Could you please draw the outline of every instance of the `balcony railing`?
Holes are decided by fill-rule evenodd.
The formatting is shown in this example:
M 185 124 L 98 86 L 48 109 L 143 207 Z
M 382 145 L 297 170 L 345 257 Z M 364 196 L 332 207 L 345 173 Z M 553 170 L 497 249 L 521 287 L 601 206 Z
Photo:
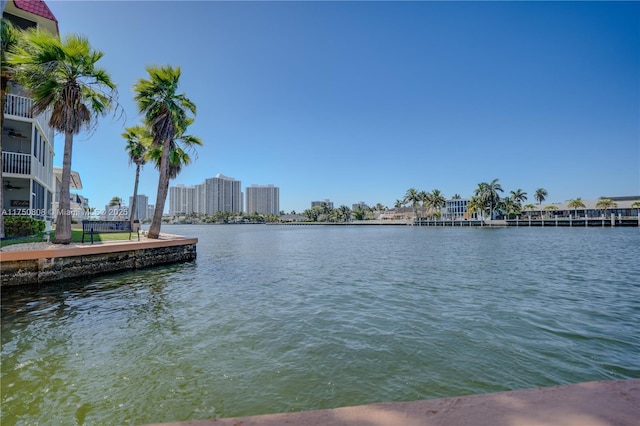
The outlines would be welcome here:
M 12 152 L 2 152 L 2 169 L 3 174 L 11 174 L 30 175 L 31 171 L 32 155 L 28 154 L 24 154 Z
M 11 115 L 22 118 L 33 119 L 32 109 L 33 101 L 31 98 L 9 94 L 5 94 L 5 102 L 4 111 L 5 115 Z M 39 126 L 43 131 L 45 136 L 51 145 L 53 146 L 54 131 L 50 128 L 48 123 L 51 116 L 51 111 L 48 110 L 44 113 L 36 116 L 35 119 Z

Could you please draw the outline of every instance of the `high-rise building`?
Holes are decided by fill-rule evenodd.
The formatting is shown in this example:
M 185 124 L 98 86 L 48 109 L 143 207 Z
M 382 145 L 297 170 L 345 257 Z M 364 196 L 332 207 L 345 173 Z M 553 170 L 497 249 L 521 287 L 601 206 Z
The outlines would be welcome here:
M 169 188 L 169 215 L 183 214 L 200 213 L 212 215 L 219 211 L 238 213 L 242 212 L 243 206 L 241 187 L 241 181 L 219 174 L 216 177 L 207 179 L 201 184 L 187 187 L 183 185 L 178 185 Z
M 206 179 L 203 185 L 204 197 L 204 214 L 212 215 L 219 211 L 237 213 L 242 212 L 243 203 L 242 202 L 241 182 L 233 178 L 225 176 L 221 174 L 218 174 L 213 178 Z
M 246 213 L 251 214 L 256 213 L 270 215 L 279 215 L 279 188 L 274 186 L 273 184 L 265 185 L 258 185 L 254 184 L 246 188 Z
M 197 186 L 191 186 L 187 187 L 181 184 L 179 184 L 174 187 L 169 187 L 169 215 L 190 214 L 194 212 L 198 212 L 194 199 L 196 198 L 197 190 Z
M 361 201 L 360 202 L 353 204 L 352 205 L 352 210 L 357 210 L 355 209 L 361 208 L 364 210 L 368 209 L 368 205 L 365 202 Z
M 133 219 L 142 220 L 148 217 L 147 215 L 148 205 L 148 197 L 143 194 L 138 194 L 136 197 L 136 203 L 135 210 Z M 132 207 L 133 205 L 133 196 L 129 196 L 129 206 Z
M 325 203 L 328 208 L 333 209 L 334 207 L 334 203 L 328 199 L 326 199 L 322 201 L 313 201 L 311 202 L 311 206 L 312 208 L 318 206 L 318 207 L 322 207 Z

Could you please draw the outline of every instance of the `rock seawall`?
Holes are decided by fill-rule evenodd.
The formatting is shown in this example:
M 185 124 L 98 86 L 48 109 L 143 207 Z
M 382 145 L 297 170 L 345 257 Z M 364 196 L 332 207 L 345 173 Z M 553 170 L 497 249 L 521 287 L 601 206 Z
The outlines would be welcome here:
M 101 245 L 99 251 L 97 246 L 80 247 L 67 250 L 53 250 L 49 253 L 45 250 L 31 252 L 31 256 L 26 252 L 3 253 L 0 265 L 0 286 L 5 287 L 49 283 L 76 278 L 145 268 L 158 265 L 191 261 L 195 260 L 197 255 L 196 248 L 197 239 L 178 241 L 160 241 L 156 243 L 134 243 L 114 245 L 108 244 Z

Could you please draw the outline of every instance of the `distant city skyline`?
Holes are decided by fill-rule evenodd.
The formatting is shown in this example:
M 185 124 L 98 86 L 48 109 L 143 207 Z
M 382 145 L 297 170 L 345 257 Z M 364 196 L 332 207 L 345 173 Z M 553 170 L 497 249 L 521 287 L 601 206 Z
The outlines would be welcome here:
M 129 165 L 121 132 L 141 121 L 132 98 L 132 84 L 146 76 L 146 64 L 181 66 L 180 90 L 198 106 L 197 116 L 188 133 L 201 137 L 204 142 L 171 186 L 186 182 L 201 182 L 216 170 L 247 182 L 275 182 L 281 190 L 280 210 L 304 211 L 312 200 L 330 199 L 338 206 L 361 202 L 391 206 L 410 188 L 427 191 L 438 189 L 449 199 L 456 193 L 468 199 L 479 183 L 498 179 L 506 193 L 520 188 L 531 196 L 538 187 L 548 190 L 548 202 L 640 194 L 640 2 L 86 2 L 48 2 L 62 34 L 81 33 L 105 55 L 99 62 L 118 85 L 123 115 L 100 119 L 94 132 L 75 137 L 72 167 L 83 177 L 83 194 L 96 206 L 105 205 L 113 196 L 128 197 L 132 194 L 135 169 Z M 152 164 L 146 164 L 141 174 L 139 191 L 155 203 L 159 175 Z M 178 15 L 189 17 L 190 24 L 181 26 L 179 32 L 168 32 Z M 62 163 L 62 136 L 56 135 L 54 165 Z

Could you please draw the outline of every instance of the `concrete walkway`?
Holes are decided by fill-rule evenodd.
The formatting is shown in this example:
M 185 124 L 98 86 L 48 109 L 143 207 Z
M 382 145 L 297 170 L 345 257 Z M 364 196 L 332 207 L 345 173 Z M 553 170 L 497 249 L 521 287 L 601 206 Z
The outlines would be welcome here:
M 292 413 L 172 423 L 163 426 L 256 426 L 296 425 L 313 426 L 319 425 L 372 426 L 485 426 L 640 426 L 640 378 L 630 380 L 593 382 L 561 386 L 450 398 L 397 403 L 383 403 L 360 406 Z

